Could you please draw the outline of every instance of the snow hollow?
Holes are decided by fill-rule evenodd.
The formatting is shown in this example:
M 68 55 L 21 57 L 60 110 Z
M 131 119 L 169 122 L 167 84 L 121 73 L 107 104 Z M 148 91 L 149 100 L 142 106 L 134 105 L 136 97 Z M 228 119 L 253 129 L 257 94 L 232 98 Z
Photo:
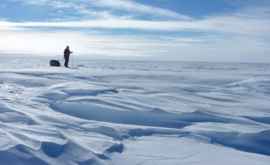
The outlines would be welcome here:
M 70 69 L 54 67 L 49 67 L 49 57 L 24 57 L 6 56 L 0 59 L 0 165 L 139 165 L 178 165 L 182 164 L 211 165 L 223 164 L 238 165 L 269 165 L 270 158 L 270 64 L 211 63 L 199 62 L 154 62 L 103 60 L 73 59 Z

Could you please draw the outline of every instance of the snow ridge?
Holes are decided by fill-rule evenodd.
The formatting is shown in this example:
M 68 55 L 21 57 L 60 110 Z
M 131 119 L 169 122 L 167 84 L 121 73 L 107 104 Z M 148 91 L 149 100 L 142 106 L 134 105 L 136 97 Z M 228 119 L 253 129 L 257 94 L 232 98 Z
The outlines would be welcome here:
M 268 164 L 270 157 L 270 137 L 269 89 L 270 75 L 264 74 L 265 70 L 270 70 L 270 66 L 259 64 L 248 65 L 244 64 L 232 64 L 141 62 L 90 61 L 86 60 L 79 61 L 77 69 L 50 68 L 44 63 L 38 67 L 35 65 L 31 66 L 31 61 L 26 65 L 18 66 L 17 62 L 13 65 L 12 61 L 7 65 L 0 66 L 0 164 L 25 165 L 85 165 L 124 164 L 221 164 L 224 160 L 231 158 L 231 164 Z M 208 153 L 216 156 L 209 157 Z

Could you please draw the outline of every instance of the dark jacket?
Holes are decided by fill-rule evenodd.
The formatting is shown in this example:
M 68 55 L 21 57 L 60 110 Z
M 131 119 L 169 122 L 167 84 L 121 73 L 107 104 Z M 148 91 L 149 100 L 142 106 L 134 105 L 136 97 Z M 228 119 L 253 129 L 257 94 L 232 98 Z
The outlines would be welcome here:
M 70 56 L 71 52 L 69 49 L 70 48 L 66 48 L 64 51 L 64 56 Z

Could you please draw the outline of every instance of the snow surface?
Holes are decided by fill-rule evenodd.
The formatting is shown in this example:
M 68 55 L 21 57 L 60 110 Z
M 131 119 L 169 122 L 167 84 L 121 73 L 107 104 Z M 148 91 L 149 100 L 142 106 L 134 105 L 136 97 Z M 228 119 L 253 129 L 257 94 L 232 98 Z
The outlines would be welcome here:
M 172 165 L 187 164 L 210 165 L 223 164 L 242 165 L 269 165 L 270 158 L 270 65 L 262 64 L 212 63 L 192 62 L 156 62 L 114 61 L 78 59 L 72 62 L 72 69 L 60 68 L 53 68 L 48 66 L 49 57 L 28 57 L 2 56 L 0 63 L 0 165 L 122 165 L 154 165 L 165 164 Z

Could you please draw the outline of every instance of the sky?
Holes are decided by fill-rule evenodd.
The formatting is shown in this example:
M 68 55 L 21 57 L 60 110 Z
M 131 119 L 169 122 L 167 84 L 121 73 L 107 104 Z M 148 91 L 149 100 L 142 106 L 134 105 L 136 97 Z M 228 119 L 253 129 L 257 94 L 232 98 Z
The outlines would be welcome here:
M 61 55 L 66 45 L 69 45 L 76 55 L 94 58 L 150 60 L 191 61 L 225 61 L 248 62 L 270 62 L 270 0 L 1 0 L 0 5 L 0 54 L 20 54 L 47 55 L 56 56 Z

